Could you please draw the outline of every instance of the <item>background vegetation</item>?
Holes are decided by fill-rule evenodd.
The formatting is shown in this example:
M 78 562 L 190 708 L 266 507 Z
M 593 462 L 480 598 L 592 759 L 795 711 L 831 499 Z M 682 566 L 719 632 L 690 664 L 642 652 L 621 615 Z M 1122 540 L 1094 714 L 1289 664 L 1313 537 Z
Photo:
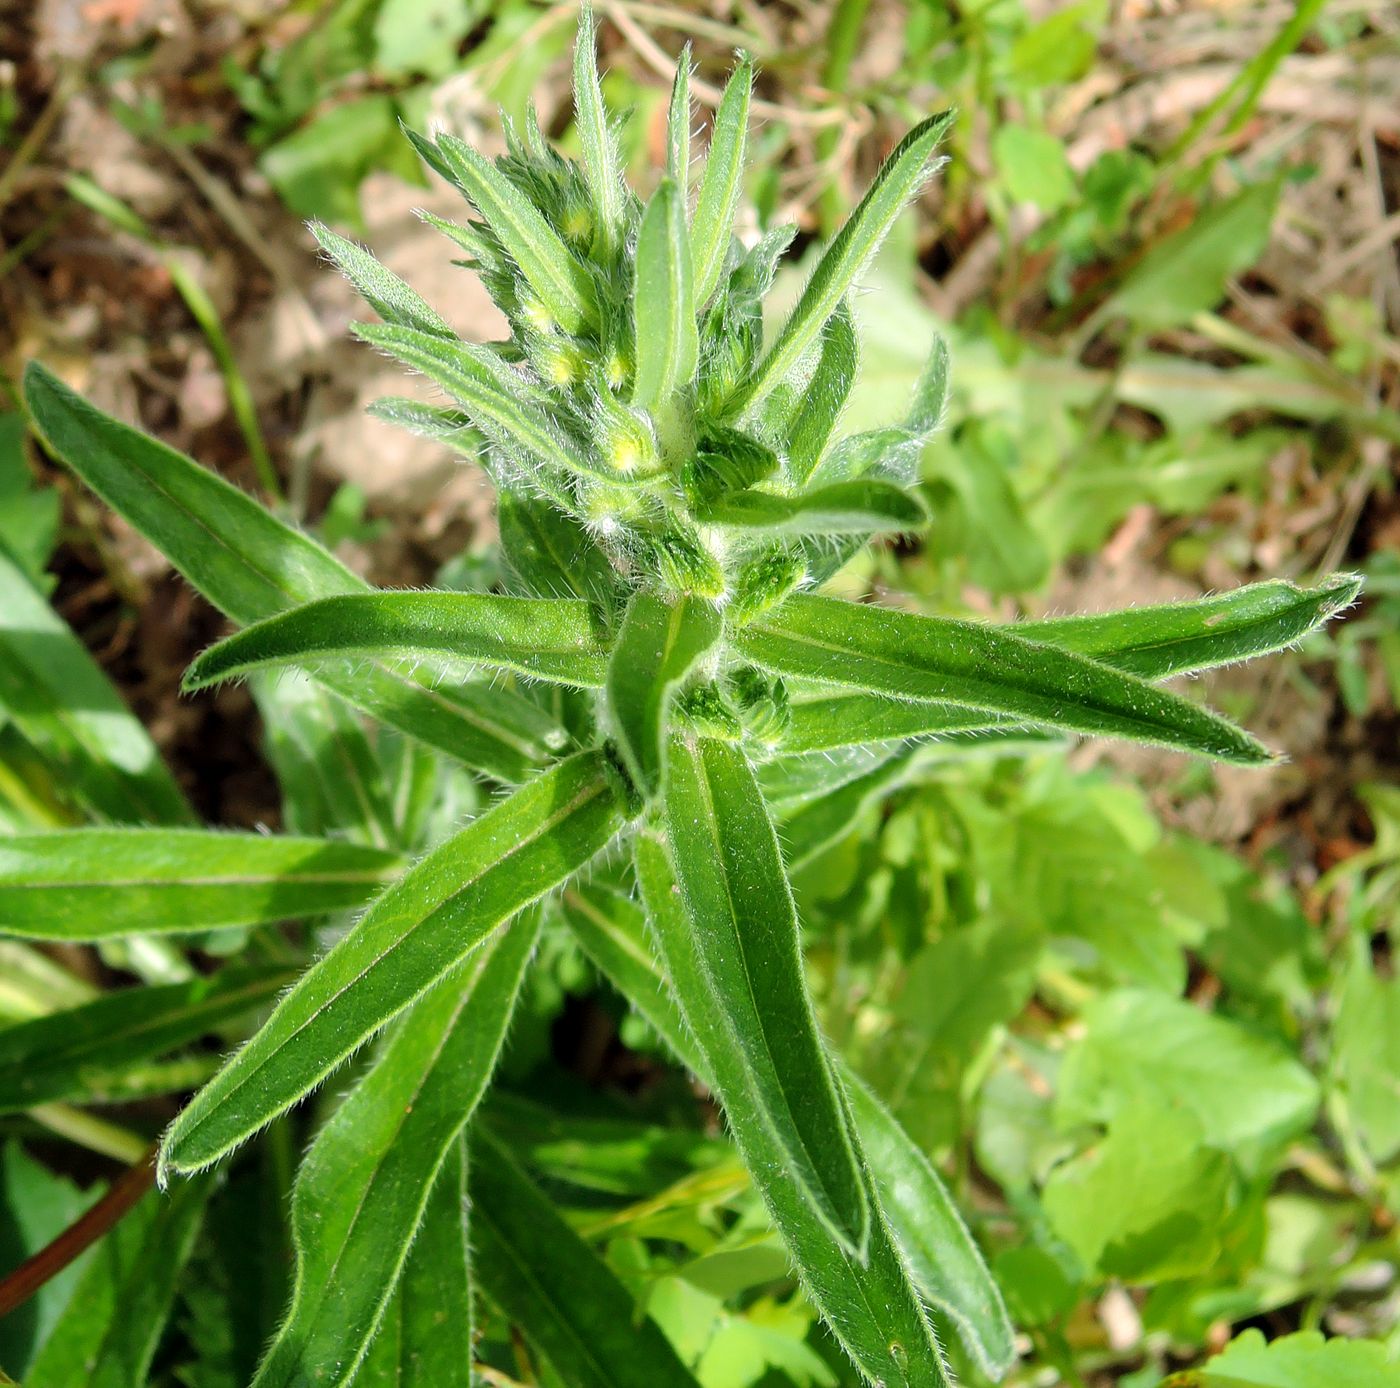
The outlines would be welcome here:
M 1399 876 L 1400 518 L 1392 486 L 1400 425 L 1400 22 L 1386 5 L 1353 3 L 668 5 L 600 4 L 608 99 L 632 110 L 633 167 L 656 162 L 673 51 L 694 42 L 702 103 L 743 45 L 759 63 L 753 227 L 800 222 L 786 284 L 901 132 L 931 108 L 959 106 L 947 170 L 892 239 L 856 308 L 866 349 L 849 428 L 897 415 L 938 328 L 954 349 L 953 409 L 923 468 L 935 524 L 919 547 L 883 549 L 843 577 L 848 592 L 912 589 L 929 611 L 1036 615 L 1185 596 L 1277 574 L 1304 582 L 1339 566 L 1368 574 L 1366 604 L 1297 653 L 1209 678 L 1211 699 L 1293 758 L 1264 774 L 1103 747 L 929 758 L 908 784 L 870 786 L 849 827 L 796 880 L 824 1028 L 947 1175 L 1005 1290 L 1025 1351 L 1011 1382 L 1152 1385 L 1235 1342 L 1198 1383 L 1385 1385 L 1397 1381 L 1400 992 L 1390 969 Z M 575 8 L 424 0 L 202 6 L 173 0 L 42 0 L 0 31 L 0 235 L 0 537 L 129 698 L 198 809 L 215 824 L 320 829 L 317 806 L 283 802 L 247 691 L 178 699 L 180 670 L 224 628 L 147 546 L 62 476 L 28 437 L 13 385 L 26 358 L 41 357 L 97 402 L 285 505 L 377 583 L 480 586 L 494 575 L 489 493 L 472 471 L 360 414 L 385 387 L 376 361 L 344 340 L 355 305 L 300 225 L 314 215 L 366 239 L 470 336 L 496 336 L 487 300 L 410 211 L 458 202 L 421 182 L 397 123 L 443 121 L 495 149 L 494 104 L 521 116 L 528 96 L 568 145 L 567 59 Z M 509 1049 L 496 1123 L 712 1388 L 847 1382 L 720 1133 L 672 1127 L 694 1096 L 569 941 L 549 920 Z M 165 1060 L 140 1099 L 120 1105 L 89 1070 L 57 1104 L 9 1107 L 0 1173 L 0 1273 L 72 1222 L 251 1022 L 245 1015 Z M 286 1256 L 276 1233 L 294 1139 L 284 1128 L 244 1173 L 240 1220 L 162 1246 L 189 1250 L 189 1269 L 165 1289 L 154 1381 L 207 1388 L 242 1382 L 282 1303 Z M 16 1022 L 141 981 L 188 984 L 192 962 L 180 951 L 27 951 L 0 952 L 0 1013 Z M 0 821 L 15 830 L 103 816 L 102 808 L 0 687 Z M 0 1365 L 20 1379 L 92 1256 L 0 1324 Z M 494 1382 L 549 1382 L 498 1320 L 479 1349 Z M 327 1091 L 302 1118 L 307 1133 L 339 1097 Z M 267 1231 L 250 1257 L 237 1225 Z M 1319 1346 L 1311 1330 L 1372 1344 Z

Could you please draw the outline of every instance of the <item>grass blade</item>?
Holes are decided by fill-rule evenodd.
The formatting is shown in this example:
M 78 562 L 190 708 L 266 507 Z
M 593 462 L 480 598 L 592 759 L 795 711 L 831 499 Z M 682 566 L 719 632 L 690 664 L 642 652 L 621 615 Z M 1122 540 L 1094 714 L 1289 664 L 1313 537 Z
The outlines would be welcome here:
M 700 518 L 708 523 L 739 530 L 761 532 L 771 536 L 863 536 L 882 533 L 910 533 L 926 527 L 930 516 L 919 496 L 894 483 L 876 480 L 860 480 L 838 483 L 796 496 L 781 496 L 752 489 L 720 497 L 703 509 Z
M 167 1132 L 162 1151 L 162 1172 L 198 1170 L 213 1163 L 319 1084 L 342 1060 L 484 942 L 495 928 L 583 866 L 623 827 L 624 811 L 601 754 L 585 752 L 534 778 L 428 855 L 374 903 L 360 922 L 300 978 L 259 1032 L 193 1100 Z
M 637 1308 L 630 1293 L 591 1248 L 577 1235 L 501 1145 L 480 1128 L 471 1137 L 469 1175 L 476 1266 L 482 1290 L 545 1356 L 564 1388 L 699 1388 L 656 1323 Z
M 1130 675 L 1075 654 L 1030 642 L 1007 630 L 801 594 L 735 635 L 735 645 L 747 659 L 778 672 L 901 698 L 965 704 L 1034 723 L 1092 735 L 1124 737 L 1245 764 L 1267 764 L 1271 754 L 1252 737 L 1208 711 Z
M 139 1063 L 189 1044 L 270 1001 L 292 980 L 285 969 L 228 968 L 216 975 L 184 983 L 120 989 L 78 1007 L 25 1021 L 0 1031 L 0 1112 L 15 1112 L 67 1098 L 96 1103 L 118 1102 L 128 1096 L 128 1073 Z
M 802 1194 L 810 1217 L 858 1259 L 869 1235 L 870 1212 L 843 1105 L 817 1027 L 803 972 L 795 911 L 776 838 L 758 786 L 741 751 L 719 741 L 671 739 L 664 813 L 690 927 L 709 978 L 744 1086 L 719 1090 L 730 1124 L 741 1146 L 763 1155 Z M 722 1075 L 712 1055 L 711 1068 Z
M 638 234 L 634 320 L 637 365 L 632 398 L 635 405 L 654 411 L 694 378 L 699 349 L 690 249 L 683 197 L 676 182 L 668 178 L 662 181 L 646 208 Z
M 528 911 L 448 975 L 416 1003 L 367 1074 L 319 1133 L 299 1168 L 292 1196 L 292 1227 L 297 1269 L 287 1315 L 255 1378 L 253 1388 L 287 1388 L 313 1381 L 331 1388 L 351 1381 L 395 1289 L 441 1172 L 490 1080 L 539 931 L 538 911 Z M 448 1338 L 471 1343 L 461 1326 L 439 1326 Z M 460 1242 L 462 1212 L 458 1209 L 456 1235 Z
M 952 124 L 953 112 L 942 112 L 923 121 L 905 137 L 882 166 L 867 193 L 815 266 L 795 308 L 753 377 L 735 401 L 736 411 L 762 400 L 800 360 L 870 262 L 893 223 L 928 174 L 931 155 Z
M 703 307 L 717 286 L 726 259 L 741 193 L 753 75 L 752 62 L 744 55 L 729 80 L 716 111 L 691 232 L 694 302 L 697 307 Z
M 482 664 L 539 678 L 587 687 L 602 686 L 607 659 L 594 609 L 585 602 L 476 593 L 398 591 L 339 596 L 308 603 L 245 628 L 203 652 L 187 669 L 183 687 L 190 691 L 269 667 L 313 664 L 323 658 L 370 659 L 383 663 L 399 661 Z
M 696 664 L 718 642 L 722 627 L 721 616 L 712 603 L 694 597 L 668 598 L 638 591 L 630 602 L 608 665 L 606 684 L 607 708 L 623 759 L 638 788 L 650 799 L 660 792 L 670 699 Z
M 933 1332 L 879 1207 L 878 1196 L 862 1168 L 862 1178 L 871 1211 L 866 1259 L 857 1260 L 822 1221 L 813 1218 L 807 1202 L 783 1164 L 770 1161 L 767 1143 L 755 1126 L 732 1129 L 749 1171 L 795 1261 L 806 1292 L 868 1381 L 886 1388 L 952 1388 Z M 652 831 L 644 831 L 636 841 L 637 875 L 650 924 L 675 1000 L 705 1057 L 718 1094 L 742 1093 L 746 1087 L 745 1069 L 724 1019 L 725 1007 L 700 953 L 700 938 L 687 918 L 666 843 Z
M 230 927 L 259 925 L 356 908 L 382 889 L 403 866 L 397 854 L 340 841 L 209 830 L 79 828 L 0 838 L 0 932 L 36 939 L 73 942 L 99 940 L 161 931 L 190 933 Z

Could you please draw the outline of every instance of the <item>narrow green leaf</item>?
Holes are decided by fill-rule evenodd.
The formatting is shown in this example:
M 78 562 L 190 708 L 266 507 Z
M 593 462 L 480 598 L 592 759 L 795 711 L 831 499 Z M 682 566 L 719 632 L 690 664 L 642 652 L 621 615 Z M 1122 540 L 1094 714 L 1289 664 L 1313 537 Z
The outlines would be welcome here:
M 783 867 L 778 842 L 753 773 L 739 749 L 719 741 L 671 739 L 664 803 L 666 822 L 696 946 L 717 992 L 716 1003 L 744 1078 L 742 1090 L 720 1089 L 728 1120 L 740 1144 L 781 1166 L 817 1221 L 854 1256 L 861 1257 L 869 1234 L 870 1212 L 846 1114 L 814 1016 L 803 973 L 795 909 Z
M 601 686 L 606 670 L 606 657 L 595 609 L 582 601 L 454 592 L 383 591 L 329 598 L 305 604 L 245 628 L 204 651 L 187 669 L 183 687 L 190 691 L 268 667 L 315 664 L 323 658 L 369 658 L 381 662 L 435 660 L 448 666 L 480 664 L 584 687 Z
M 158 548 L 197 590 L 241 626 L 298 604 L 334 595 L 369 591 L 369 587 L 313 540 L 279 521 L 248 496 L 162 443 L 101 413 L 33 362 L 25 375 L 26 401 L 52 449 L 88 486 Z M 353 669 L 320 671 L 317 678 L 350 704 L 465 763 L 508 781 L 520 781 L 563 742 L 564 733 L 527 702 L 484 688 L 439 686 L 433 673 L 413 674 L 359 661 Z
M 884 798 L 916 773 L 919 763 L 916 748 L 907 748 L 866 773 L 825 794 L 797 803 L 792 813 L 781 817 L 781 838 L 787 869 L 794 873 L 814 859 L 839 838 L 848 833 L 868 806 Z
M 200 932 L 218 928 L 265 924 L 358 907 L 379 891 L 400 869 L 403 861 L 395 854 L 347 842 L 207 830 L 80 828 L 0 838 L 0 933 L 47 940 L 86 941 L 161 931 Z
M 596 320 L 598 307 L 586 272 L 535 206 L 486 158 L 456 137 L 441 135 L 436 147 L 452 181 L 465 193 L 500 240 L 544 306 L 567 332 L 579 333 Z M 414 141 L 421 150 L 425 141 Z
M 975 707 L 929 702 L 913 702 L 875 695 L 849 694 L 793 702 L 790 709 L 790 723 L 781 747 L 784 754 L 798 755 L 910 738 L 945 736 L 952 733 L 976 729 L 1016 727 L 1015 721 Z
M 1132 676 L 1078 655 L 1030 642 L 1008 630 L 799 593 L 733 637 L 738 651 L 756 664 L 787 674 L 904 698 L 964 704 L 1040 724 L 1164 745 L 1244 764 L 1267 763 L 1271 754 L 1250 736 L 1212 713 Z
M 868 191 L 816 265 L 793 311 L 759 367 L 735 401 L 737 410 L 763 399 L 800 360 L 869 263 L 900 212 L 917 191 L 929 171 L 930 156 L 953 122 L 953 112 L 942 112 L 921 122 L 905 137 L 882 166 Z
M 150 1366 L 170 1315 L 180 1277 L 198 1234 L 212 1183 L 200 1179 L 169 1195 L 148 1194 L 97 1246 L 74 1293 L 26 1375 L 25 1388 L 126 1388 L 147 1383 Z
M 0 704 L 0 712 L 31 744 L 55 774 L 64 795 L 96 817 L 119 822 L 188 823 L 194 816 L 149 736 L 75 634 L 29 580 L 21 565 L 0 545 Z
M 1263 582 L 1195 600 L 1097 614 L 1019 623 L 1014 630 L 1027 639 L 1072 651 L 1152 680 L 1251 658 L 1287 647 L 1351 605 L 1359 595 L 1363 581 L 1358 575 L 1336 573 L 1315 589 L 1304 589 L 1282 580 Z
M 480 461 L 487 442 L 472 425 L 466 414 L 458 409 L 433 405 L 403 397 L 391 396 L 377 399 L 369 404 L 366 411 L 370 416 L 402 428 L 420 437 L 431 440 L 472 461 Z
M 649 798 L 660 793 L 667 720 L 671 698 L 698 661 L 717 643 L 723 626 L 720 614 L 712 603 L 693 597 L 664 597 L 640 591 L 631 599 L 610 658 L 606 683 L 608 711 L 623 759 L 638 788 Z
M 730 243 L 742 187 L 753 72 L 751 60 L 743 55 L 724 92 L 715 115 L 691 233 L 691 250 L 695 306 L 703 307 L 719 283 Z
M 213 976 L 176 984 L 118 989 L 82 1006 L 43 1016 L 0 1030 L 0 1112 L 16 1112 L 65 1098 L 104 1104 L 132 1097 L 128 1090 L 141 1076 L 127 1074 L 137 1063 L 164 1054 L 214 1032 L 257 1007 L 270 1003 L 291 980 L 286 969 L 229 968 Z
M 688 384 L 695 374 L 699 345 L 692 280 L 691 256 L 683 196 L 674 180 L 667 178 L 661 182 L 644 212 L 638 236 L 635 267 L 634 320 L 636 360 L 633 403 L 651 411 L 665 404 L 677 390 Z
M 601 753 L 584 753 L 544 771 L 428 855 L 373 904 L 360 922 L 300 978 L 261 1030 L 195 1098 L 168 1130 L 162 1149 L 162 1172 L 197 1170 L 213 1163 L 303 1096 L 360 1045 L 487 939 L 496 927 L 582 867 L 618 833 L 626 816 Z
M 668 110 L 665 171 L 667 177 L 675 183 L 679 191 L 683 208 L 688 196 L 692 134 L 691 123 L 692 118 L 690 84 L 693 59 L 691 44 L 686 42 L 677 65 Z
M 479 1127 L 471 1136 L 469 1172 L 475 1265 L 482 1290 L 542 1353 L 565 1388 L 699 1388 L 651 1316 L 645 1315 L 609 1267 L 584 1243 L 499 1143 Z
M 396 1287 L 443 1167 L 489 1082 L 513 1012 L 519 986 L 540 930 L 538 911 L 528 911 L 454 969 L 413 1006 L 368 1073 L 320 1132 L 301 1163 L 292 1193 L 292 1227 L 297 1269 L 287 1315 L 254 1380 L 254 1388 L 285 1388 L 314 1381 L 333 1388 L 352 1379 Z M 465 1326 L 443 1324 L 438 1334 L 470 1346 Z M 456 1238 L 461 1241 L 462 1211 L 458 1208 Z
M 756 1123 L 731 1129 L 750 1173 L 794 1259 L 807 1293 L 868 1381 L 886 1388 L 950 1388 L 950 1382 L 931 1327 L 890 1232 L 869 1176 L 861 1167 L 862 1183 L 871 1211 L 866 1259 L 856 1259 L 823 1221 L 816 1219 L 784 1159 L 774 1159 L 773 1142 Z M 646 830 L 636 838 L 637 875 L 654 938 L 687 1028 L 702 1050 L 718 1095 L 746 1093 L 748 1068 L 725 1018 L 728 1006 L 703 960 L 701 937 L 688 918 L 665 841 Z M 762 1114 L 762 1108 L 746 1098 L 751 1113 Z
M 309 228 L 322 248 L 365 300 L 384 321 L 455 339 L 452 329 L 411 286 L 384 266 L 368 251 L 335 233 L 319 222 L 312 221 Z
M 918 495 L 888 481 L 858 480 L 838 483 L 794 496 L 781 496 L 753 489 L 721 496 L 702 509 L 699 518 L 707 523 L 742 530 L 800 537 L 819 535 L 858 536 L 885 533 L 910 533 L 926 527 L 930 516 Z
M 526 595 L 544 598 L 577 598 L 597 603 L 610 598 L 617 588 L 618 575 L 584 526 L 542 500 L 504 491 L 497 498 L 497 516 L 503 558 L 513 580 L 513 586 Z
M 473 1388 L 472 1357 L 472 1287 L 467 1205 L 466 1137 L 462 1134 L 453 1143 L 435 1182 L 416 1237 L 380 1327 L 354 1379 L 355 1388 Z
M 428 333 L 392 325 L 358 325 L 354 329 L 357 336 L 428 376 L 462 404 L 474 426 L 509 455 L 521 451 L 539 465 L 573 474 L 614 481 L 616 476 L 599 464 L 579 441 L 568 436 L 557 426 L 552 401 L 520 375 L 477 344 L 445 341 Z M 569 509 L 569 496 L 558 490 L 550 493 L 564 509 Z
M 842 298 L 824 327 L 820 355 L 806 390 L 796 394 L 793 404 L 793 417 L 788 430 L 787 464 L 789 475 L 798 484 L 805 483 L 821 460 L 856 376 L 859 352 L 852 314 L 846 300 Z
M 904 429 L 921 439 L 926 439 L 938 429 L 942 422 L 947 403 L 950 380 L 951 359 L 946 340 L 940 335 L 935 338 L 928 360 L 916 384 L 912 401 L 904 422 Z
M 1000 1380 L 1017 1359 L 1014 1333 L 999 1289 L 938 1173 L 873 1091 L 851 1072 L 846 1075 L 850 1103 L 892 1231 L 922 1297 L 952 1321 L 961 1339 L 991 1379 Z
M 596 51 L 596 21 L 590 4 L 581 7 L 573 58 L 573 84 L 576 128 L 582 149 L 584 175 L 598 222 L 601 245 L 610 245 L 615 238 L 621 217 L 623 186 L 616 140 L 610 126 L 600 87 Z

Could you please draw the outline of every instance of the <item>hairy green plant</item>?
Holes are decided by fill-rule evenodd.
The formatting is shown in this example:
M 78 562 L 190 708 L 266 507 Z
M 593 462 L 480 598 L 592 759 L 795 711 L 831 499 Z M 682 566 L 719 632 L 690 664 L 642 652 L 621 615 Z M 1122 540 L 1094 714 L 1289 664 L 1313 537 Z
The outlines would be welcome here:
M 241 628 L 193 662 L 186 688 L 250 676 L 290 762 L 318 729 L 335 751 L 302 755 L 324 781 L 325 823 L 296 838 L 241 840 L 191 829 L 178 795 L 140 758 L 108 788 L 147 828 L 71 828 L 0 843 L 0 929 L 29 939 L 77 941 L 238 928 L 366 906 L 172 1123 L 159 1148 L 160 1181 L 180 1187 L 287 1113 L 381 1031 L 387 1039 L 303 1158 L 291 1199 L 296 1272 L 286 1316 L 253 1381 L 260 1386 L 377 1380 L 379 1356 L 397 1355 L 406 1383 L 468 1384 L 473 1282 L 571 1385 L 695 1383 L 674 1346 L 516 1163 L 482 1102 L 541 926 L 537 902 L 557 898 L 580 946 L 721 1103 L 731 1136 L 811 1299 L 865 1380 L 891 1388 L 949 1382 L 930 1307 L 993 1375 L 1015 1355 L 1000 1295 L 934 1170 L 871 1091 L 827 1049 L 805 983 L 789 865 L 812 857 L 934 737 L 984 744 L 1057 733 L 1126 738 L 1251 766 L 1272 760 L 1258 740 L 1160 681 L 1284 647 L 1351 602 L 1359 585 L 1344 575 L 1312 591 L 1274 582 L 1194 603 L 1012 626 L 967 622 L 821 595 L 822 584 L 874 537 L 919 531 L 918 459 L 942 412 L 949 360 L 938 346 L 900 424 L 843 438 L 837 424 L 858 363 L 848 298 L 895 219 L 924 184 L 952 116 L 934 115 L 907 134 L 824 254 L 777 333 L 765 332 L 763 303 L 792 230 L 736 239 L 752 68 L 741 60 L 722 98 L 695 198 L 690 193 L 688 61 L 677 69 L 664 174 L 645 203 L 624 183 L 594 64 L 592 18 L 585 12 L 574 63 L 581 165 L 551 149 L 532 119 L 494 162 L 450 135 L 410 137 L 427 163 L 462 192 L 476 219 L 442 225 L 510 322 L 506 341 L 464 342 L 410 286 L 326 227 L 315 235 L 382 320 L 357 335 L 441 387 L 447 406 L 384 400 L 375 413 L 478 455 L 498 488 L 506 593 L 373 591 L 315 542 L 178 453 L 102 415 L 37 365 L 26 376 L 26 401 L 48 446 Z M 503 790 L 498 800 L 404 869 L 399 853 L 425 838 L 385 832 L 397 794 L 345 704 Z M 194 1001 L 175 984 L 170 1035 L 194 1036 L 199 1017 L 267 996 L 281 978 L 271 967 Z M 96 1015 L 34 1082 L 43 1097 L 63 1095 L 110 1020 Z M 91 740 L 91 727 L 33 713 L 39 736 Z M 17 1054 L 43 1053 L 38 1034 L 12 1043 Z

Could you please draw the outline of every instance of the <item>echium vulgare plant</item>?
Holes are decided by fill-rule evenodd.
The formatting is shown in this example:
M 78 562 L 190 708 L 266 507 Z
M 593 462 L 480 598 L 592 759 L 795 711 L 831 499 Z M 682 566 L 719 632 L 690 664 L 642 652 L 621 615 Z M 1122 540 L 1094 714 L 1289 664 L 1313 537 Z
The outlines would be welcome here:
M 451 135 L 409 138 L 475 213 L 461 224 L 431 219 L 463 252 L 510 323 L 506 341 L 464 342 L 416 292 L 356 245 L 318 226 L 316 237 L 381 319 L 356 333 L 439 386 L 449 404 L 381 401 L 374 412 L 480 459 L 498 492 L 505 591 L 373 591 L 311 538 L 172 450 L 98 413 L 37 365 L 27 375 L 27 403 L 47 445 L 241 628 L 193 662 L 188 689 L 247 675 L 269 708 L 281 697 L 288 743 L 312 702 L 334 732 L 323 835 L 254 836 L 196 830 L 164 773 L 120 773 L 147 796 L 130 826 L 15 835 L 0 853 L 0 928 L 20 937 L 82 941 L 243 930 L 297 917 L 337 925 L 334 942 L 280 995 L 260 1029 L 203 1085 L 165 1133 L 158 1163 L 168 1209 L 192 1206 L 213 1167 L 311 1093 L 368 1041 L 385 1035 L 301 1160 L 290 1207 L 296 1266 L 289 1308 L 254 1377 L 258 1386 L 347 1383 L 374 1361 L 377 1330 L 392 1322 L 403 1384 L 468 1385 L 475 1296 L 516 1324 L 563 1384 L 656 1388 L 696 1382 L 677 1350 L 517 1163 L 488 1114 L 477 1116 L 539 935 L 543 902 L 722 1107 L 729 1133 L 812 1302 L 865 1380 L 892 1388 L 947 1384 L 936 1318 L 994 1375 L 1015 1357 L 1001 1298 L 935 1172 L 870 1089 L 828 1049 L 813 1017 L 786 865 L 811 858 L 934 739 L 975 744 L 1068 733 L 1140 740 L 1244 765 L 1270 762 L 1259 741 L 1160 682 L 1285 646 L 1349 603 L 1357 585 L 1344 576 L 1309 592 L 1278 581 L 1179 605 L 998 627 L 822 595 L 823 584 L 873 536 L 916 533 L 926 517 L 916 484 L 921 451 L 943 408 L 949 361 L 937 345 L 900 423 L 844 437 L 837 428 L 859 352 L 848 299 L 892 223 L 927 179 L 949 115 L 925 119 L 892 152 L 775 334 L 764 332 L 763 303 L 794 230 L 737 239 L 752 71 L 741 58 L 719 105 L 694 189 L 688 55 L 671 94 L 665 170 L 644 202 L 623 181 L 585 11 L 574 64 L 580 163 L 561 157 L 531 118 L 494 162 Z M 407 866 L 400 852 L 426 840 L 335 833 L 348 799 L 376 807 L 418 796 L 424 779 L 365 759 L 361 714 L 388 726 L 419 761 L 465 767 L 497 798 Z M 215 985 L 190 1039 L 287 982 L 276 968 Z

